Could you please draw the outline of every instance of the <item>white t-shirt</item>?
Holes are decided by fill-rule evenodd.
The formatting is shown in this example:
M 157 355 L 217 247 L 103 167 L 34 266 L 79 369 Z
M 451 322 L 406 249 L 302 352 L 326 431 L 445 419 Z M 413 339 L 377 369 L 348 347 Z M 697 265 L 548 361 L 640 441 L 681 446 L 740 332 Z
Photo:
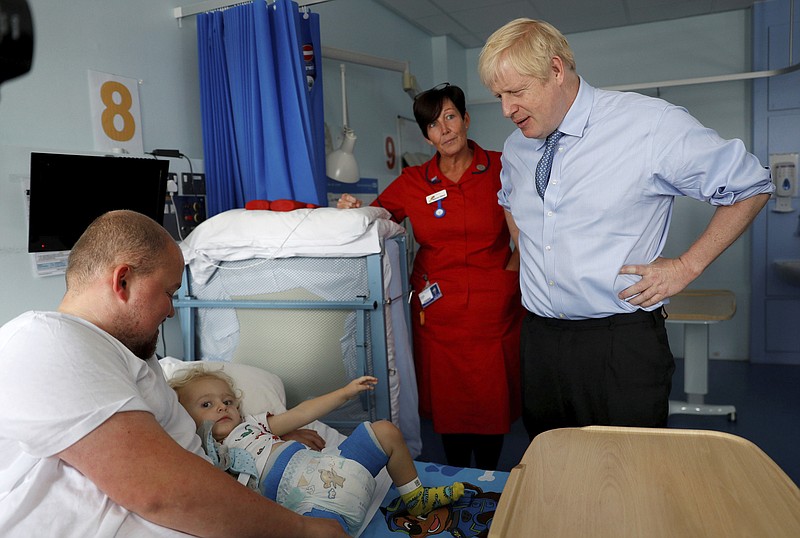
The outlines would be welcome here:
M 264 478 L 264 471 L 274 445 L 283 441 L 269 430 L 267 413 L 256 415 L 247 415 L 243 417 L 243 421 L 231 431 L 222 443 L 226 447 L 243 449 L 252 455 L 256 462 L 256 467 L 259 474 L 259 481 Z
M 169 387 L 155 358 L 145 361 L 139 359 L 115 338 L 80 318 L 55 312 L 28 312 L 7 323 L 0 330 L 0 536 L 27 538 L 32 536 L 85 537 L 173 537 L 187 535 L 152 524 L 113 502 L 88 479 L 53 455 L 71 446 L 116 413 L 124 411 L 144 411 L 152 413 L 169 435 L 185 448 L 199 455 L 203 454 L 194 424 Z

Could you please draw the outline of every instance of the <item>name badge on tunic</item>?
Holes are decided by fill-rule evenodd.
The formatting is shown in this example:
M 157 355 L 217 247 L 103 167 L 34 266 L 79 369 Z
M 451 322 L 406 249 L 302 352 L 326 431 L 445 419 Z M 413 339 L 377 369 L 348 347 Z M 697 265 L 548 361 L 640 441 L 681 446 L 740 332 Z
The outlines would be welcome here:
M 430 195 L 426 196 L 426 203 L 431 204 L 436 202 L 447 197 L 447 193 L 446 189 L 444 189 L 434 193 Z

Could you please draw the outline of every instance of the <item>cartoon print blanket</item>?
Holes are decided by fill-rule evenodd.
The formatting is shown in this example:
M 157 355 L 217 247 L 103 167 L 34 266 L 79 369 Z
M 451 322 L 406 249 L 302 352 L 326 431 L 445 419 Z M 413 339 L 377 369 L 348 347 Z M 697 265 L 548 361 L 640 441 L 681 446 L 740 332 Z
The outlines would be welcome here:
M 486 471 L 470 468 L 461 468 L 431 463 L 415 462 L 422 483 L 427 486 L 447 485 L 457 480 L 465 484 L 465 495 L 451 506 L 442 507 L 423 517 L 412 516 L 405 512 L 404 506 L 394 486 L 390 488 L 378 511 L 360 536 L 366 538 L 402 538 L 403 534 L 415 538 L 426 536 L 439 536 L 443 538 L 486 538 L 504 486 L 510 473 L 498 471 Z

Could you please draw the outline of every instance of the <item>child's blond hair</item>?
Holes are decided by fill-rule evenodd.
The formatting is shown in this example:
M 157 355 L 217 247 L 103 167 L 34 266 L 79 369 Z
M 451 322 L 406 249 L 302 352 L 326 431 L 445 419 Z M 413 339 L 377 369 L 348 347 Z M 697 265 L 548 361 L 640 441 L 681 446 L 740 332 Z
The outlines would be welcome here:
M 243 395 L 242 391 L 237 388 L 232 378 L 224 372 L 222 368 L 215 370 L 207 370 L 203 365 L 199 365 L 188 368 L 169 379 L 168 384 L 176 393 L 180 393 L 180 389 L 199 379 L 210 378 L 218 379 L 228 384 L 236 400 L 237 409 L 240 406 Z

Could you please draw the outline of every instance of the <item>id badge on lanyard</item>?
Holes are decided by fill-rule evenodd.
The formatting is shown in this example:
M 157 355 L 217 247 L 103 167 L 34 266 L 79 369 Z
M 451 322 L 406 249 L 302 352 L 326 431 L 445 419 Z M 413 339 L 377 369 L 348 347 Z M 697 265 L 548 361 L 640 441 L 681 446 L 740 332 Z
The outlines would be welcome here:
M 430 283 L 428 280 L 427 275 L 423 275 L 426 285 L 418 294 L 422 309 L 419 313 L 420 323 L 421 327 L 425 325 L 425 309 L 443 296 L 438 283 Z
M 443 296 L 438 283 L 431 283 L 428 281 L 427 274 L 422 277 L 425 279 L 426 285 L 419 293 L 418 295 L 422 308 L 425 309 Z

